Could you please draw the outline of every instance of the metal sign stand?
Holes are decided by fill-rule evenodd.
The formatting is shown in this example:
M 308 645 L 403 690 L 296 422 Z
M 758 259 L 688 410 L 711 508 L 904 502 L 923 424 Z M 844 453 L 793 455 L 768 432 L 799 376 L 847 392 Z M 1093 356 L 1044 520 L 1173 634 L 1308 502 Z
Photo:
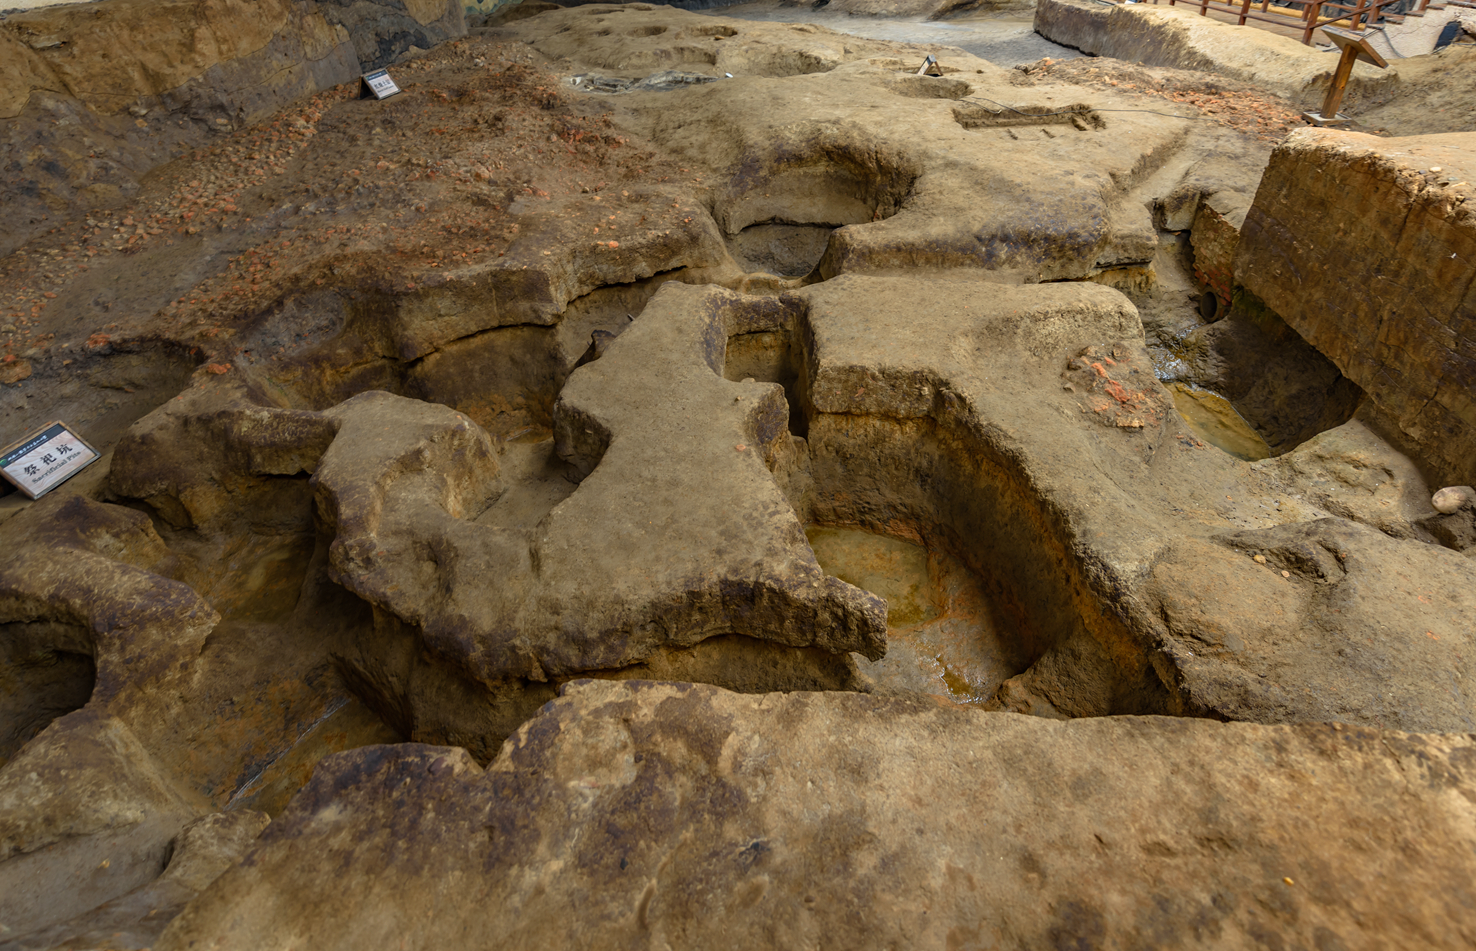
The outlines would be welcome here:
M 1335 27 L 1322 27 L 1323 31 L 1341 51 L 1340 58 L 1320 113 L 1306 112 L 1303 117 L 1315 125 L 1325 127 L 1350 122 L 1351 118 L 1338 112 L 1354 63 L 1361 57 L 1381 68 L 1388 68 L 1388 63 L 1367 41 L 1366 35 Z

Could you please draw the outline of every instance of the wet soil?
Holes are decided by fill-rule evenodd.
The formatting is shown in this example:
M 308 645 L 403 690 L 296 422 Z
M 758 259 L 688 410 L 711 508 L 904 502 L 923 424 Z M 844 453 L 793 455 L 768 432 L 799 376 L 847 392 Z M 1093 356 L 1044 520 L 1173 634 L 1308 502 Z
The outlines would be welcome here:
M 1176 408 L 1194 434 L 1208 443 L 1244 461 L 1255 461 L 1269 457 L 1272 451 L 1262 436 L 1244 419 L 1230 402 L 1217 394 L 1182 383 L 1170 383 L 1169 388 L 1173 395 Z
M 820 565 L 831 575 L 887 599 L 888 654 L 874 663 L 858 657 L 858 667 L 878 683 L 889 687 L 938 695 L 961 703 L 982 704 L 990 700 L 1003 682 L 1026 668 L 1032 659 L 991 604 L 979 579 L 958 559 L 944 550 L 856 528 L 812 525 L 805 532 Z

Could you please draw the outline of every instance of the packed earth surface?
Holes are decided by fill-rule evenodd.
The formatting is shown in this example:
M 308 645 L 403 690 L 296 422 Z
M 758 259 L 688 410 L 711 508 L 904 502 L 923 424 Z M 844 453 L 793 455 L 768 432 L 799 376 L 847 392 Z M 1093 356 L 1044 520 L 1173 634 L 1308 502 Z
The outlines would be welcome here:
M 863 2 L 692 10 L 642 3 L 464 9 L 459 3 L 173 0 L 166 27 L 143 0 L 103 0 L 0 19 L 0 164 L 0 443 L 65 422 L 100 458 L 39 499 L 5 482 L 0 529 L 0 949 L 169 948 L 1472 948 L 1476 925 L 1476 468 L 1476 60 L 1462 43 L 1364 82 L 1351 127 L 1310 127 L 1299 88 L 1211 68 L 1083 55 L 1030 29 L 1031 7 Z M 358 74 L 386 67 L 402 91 L 381 101 L 362 91 Z M 1218 23 L 1228 64 L 1260 48 Z

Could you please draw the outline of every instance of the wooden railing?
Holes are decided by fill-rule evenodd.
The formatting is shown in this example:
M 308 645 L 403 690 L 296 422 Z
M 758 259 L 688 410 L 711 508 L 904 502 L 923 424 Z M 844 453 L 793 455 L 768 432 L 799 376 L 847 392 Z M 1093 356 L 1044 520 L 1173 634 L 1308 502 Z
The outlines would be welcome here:
M 1415 13 L 1423 12 L 1430 0 L 1356 0 L 1352 3 L 1335 0 L 1278 0 L 1278 6 L 1302 8 L 1300 16 L 1269 12 L 1270 0 L 1189 0 L 1166 0 L 1171 7 L 1177 4 L 1198 8 L 1201 15 L 1206 17 L 1211 9 L 1237 15 L 1239 25 L 1245 25 L 1248 19 L 1294 28 L 1301 25 L 1303 43 L 1309 45 L 1316 30 L 1324 26 L 1346 21 L 1346 28 L 1360 30 L 1387 15 L 1395 15 L 1405 11 L 1392 9 L 1400 7 Z M 1341 11 L 1324 18 L 1323 10 Z M 1156 5 L 1160 0 L 1151 0 Z

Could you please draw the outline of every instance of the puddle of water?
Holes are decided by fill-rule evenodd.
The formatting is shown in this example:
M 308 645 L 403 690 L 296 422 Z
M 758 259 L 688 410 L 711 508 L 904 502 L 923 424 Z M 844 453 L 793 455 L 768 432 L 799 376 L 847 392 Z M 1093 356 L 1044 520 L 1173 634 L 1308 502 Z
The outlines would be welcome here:
M 857 529 L 811 526 L 805 530 L 821 567 L 829 574 L 885 598 L 888 604 L 888 656 L 874 663 L 857 657 L 859 667 L 881 684 L 947 697 L 959 703 L 981 703 L 993 696 L 1000 683 L 1027 667 L 1030 659 L 1001 631 L 978 579 L 960 562 L 948 554 L 895 538 Z
M 1238 413 L 1230 402 L 1213 393 L 1176 382 L 1168 385 L 1173 395 L 1176 408 L 1195 435 L 1231 455 L 1246 461 L 1257 461 L 1271 456 L 1271 450 L 1265 441 Z
M 822 568 L 828 573 L 852 585 L 874 593 L 888 601 L 888 629 L 910 626 L 936 618 L 940 607 L 931 598 L 926 548 L 905 541 L 856 529 L 809 526 L 806 535 Z

